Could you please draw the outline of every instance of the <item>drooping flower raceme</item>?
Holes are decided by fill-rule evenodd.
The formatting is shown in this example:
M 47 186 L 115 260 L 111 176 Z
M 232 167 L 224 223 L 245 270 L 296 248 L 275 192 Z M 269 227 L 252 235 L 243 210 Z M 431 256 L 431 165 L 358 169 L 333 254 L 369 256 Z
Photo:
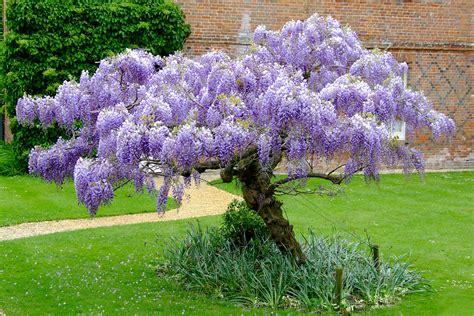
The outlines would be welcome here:
M 259 27 L 255 30 L 253 46 L 246 55 L 234 60 L 222 52 L 212 52 L 192 60 L 178 53 L 163 59 L 141 50 L 128 50 L 114 57 L 103 60 L 94 74 L 83 73 L 78 81 L 63 82 L 55 97 L 24 97 L 18 101 L 17 116 L 20 123 L 49 125 L 56 122 L 70 132 L 71 140 L 60 139 L 52 148 L 34 148 L 30 156 L 30 172 L 61 184 L 67 175 L 73 175 L 79 202 L 85 204 L 91 214 L 95 214 L 99 206 L 112 200 L 114 186 L 131 179 L 140 191 L 145 185 L 151 193 L 156 188 L 151 175 L 159 173 L 164 176 L 164 182 L 157 192 L 158 211 L 163 211 L 170 193 L 180 202 L 185 188 L 194 177 L 198 181 L 201 165 L 211 161 L 223 167 L 241 157 L 252 146 L 256 147 L 256 157 L 264 168 L 274 168 L 272 157 L 284 155 L 290 177 L 303 178 L 311 171 L 307 160 L 311 157 L 328 159 L 346 157 L 345 172 L 348 176 L 362 169 L 367 177 L 377 178 L 381 164 L 402 164 L 407 171 L 414 168 L 422 172 L 423 164 L 420 153 L 401 144 L 391 137 L 388 127 L 395 120 L 403 120 L 410 129 L 429 128 L 436 138 L 454 133 L 454 122 L 441 113 L 434 111 L 432 105 L 422 93 L 404 87 L 402 77 L 407 65 L 398 63 L 390 53 L 364 49 L 354 32 L 333 19 L 315 15 L 304 21 L 290 21 L 278 32 Z

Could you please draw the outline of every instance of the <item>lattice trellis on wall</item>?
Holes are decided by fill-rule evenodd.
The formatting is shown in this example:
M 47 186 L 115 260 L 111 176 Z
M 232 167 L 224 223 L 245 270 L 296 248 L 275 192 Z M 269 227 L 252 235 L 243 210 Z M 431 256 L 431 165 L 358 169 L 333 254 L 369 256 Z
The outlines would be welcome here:
M 455 118 L 458 128 L 462 128 L 470 118 L 472 120 L 473 104 L 472 95 L 474 92 L 472 86 L 473 71 L 472 66 L 474 61 L 473 54 L 466 52 L 457 54 L 442 52 L 416 52 L 410 64 L 409 81 L 409 85 L 417 90 L 422 90 L 425 94 L 434 104 L 437 109 L 454 118 Z

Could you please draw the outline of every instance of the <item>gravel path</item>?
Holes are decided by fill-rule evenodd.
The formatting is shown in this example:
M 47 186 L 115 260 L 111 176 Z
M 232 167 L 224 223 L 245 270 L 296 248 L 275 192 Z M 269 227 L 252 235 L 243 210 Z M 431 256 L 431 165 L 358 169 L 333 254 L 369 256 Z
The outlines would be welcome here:
M 78 219 L 49 221 L 26 223 L 4 227 L 0 227 L 0 241 L 5 240 L 10 240 L 53 233 L 91 228 L 133 224 L 139 223 L 169 221 L 213 215 L 222 214 L 225 210 L 227 205 L 234 199 L 239 197 L 209 185 L 202 181 L 199 187 L 193 186 L 185 191 L 189 195 L 189 199 L 184 200 L 182 206 L 178 209 L 169 210 L 162 217 L 154 213 L 147 213 L 118 216 L 103 217 L 91 219 Z M 209 175 L 206 180 L 215 178 L 215 175 Z

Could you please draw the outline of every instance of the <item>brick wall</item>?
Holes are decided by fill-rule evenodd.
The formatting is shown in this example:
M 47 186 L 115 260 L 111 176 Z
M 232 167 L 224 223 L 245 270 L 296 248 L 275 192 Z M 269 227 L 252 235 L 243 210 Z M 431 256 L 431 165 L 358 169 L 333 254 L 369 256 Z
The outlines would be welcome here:
M 395 54 L 400 61 L 407 61 L 409 65 L 409 85 L 417 89 L 423 90 L 434 103 L 437 109 L 455 119 L 458 127 L 457 135 L 452 141 L 435 143 L 427 134 L 419 133 L 415 136 L 409 136 L 408 140 L 424 152 L 428 168 L 474 168 L 474 154 L 472 150 L 474 143 L 474 92 L 472 87 L 474 58 L 474 30 L 472 9 L 473 5 L 472 0 L 299 0 L 176 0 L 182 7 L 192 28 L 192 34 L 185 45 L 185 51 L 192 55 L 198 55 L 212 49 L 223 49 L 232 54 L 237 54 L 245 50 L 257 25 L 263 24 L 272 29 L 278 29 L 287 21 L 293 19 L 304 19 L 316 12 L 322 15 L 330 15 L 357 31 L 361 39 L 367 47 L 387 48 Z

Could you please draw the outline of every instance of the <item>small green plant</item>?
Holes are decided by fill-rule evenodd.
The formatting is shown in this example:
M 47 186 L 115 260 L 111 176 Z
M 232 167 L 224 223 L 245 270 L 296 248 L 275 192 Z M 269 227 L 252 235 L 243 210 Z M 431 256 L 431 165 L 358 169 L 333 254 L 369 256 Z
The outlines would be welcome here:
M 254 211 L 248 207 L 244 201 L 233 200 L 228 206 L 226 211 L 223 216 L 223 222 L 220 228 L 220 231 L 224 238 L 231 241 L 237 245 L 244 245 L 256 238 L 262 239 L 269 236 L 269 231 L 261 217 Z
M 12 176 L 17 175 L 21 173 L 20 168 L 16 159 L 14 151 L 11 145 L 7 144 L 0 140 L 0 176 Z
M 159 273 L 173 278 L 188 289 L 206 293 L 212 296 L 223 298 L 251 307 L 290 308 L 315 312 L 322 312 L 333 309 L 348 311 L 366 309 L 372 307 L 394 303 L 408 293 L 428 290 L 431 288 L 419 274 L 411 270 L 410 265 L 397 258 L 382 262 L 378 271 L 375 267 L 370 253 L 359 244 L 350 242 L 339 237 L 318 237 L 310 230 L 308 237 L 301 242 L 306 258 L 306 262 L 297 266 L 289 256 L 282 254 L 274 242 L 268 238 L 254 237 L 244 245 L 239 243 L 237 248 L 234 240 L 222 234 L 222 229 L 211 227 L 204 230 L 199 226 L 189 229 L 183 242 L 175 239 L 166 251 L 164 263 L 159 265 Z M 341 305 L 336 305 L 335 290 L 335 267 L 344 267 L 344 277 Z M 229 209 L 234 210 L 242 208 L 235 201 Z

